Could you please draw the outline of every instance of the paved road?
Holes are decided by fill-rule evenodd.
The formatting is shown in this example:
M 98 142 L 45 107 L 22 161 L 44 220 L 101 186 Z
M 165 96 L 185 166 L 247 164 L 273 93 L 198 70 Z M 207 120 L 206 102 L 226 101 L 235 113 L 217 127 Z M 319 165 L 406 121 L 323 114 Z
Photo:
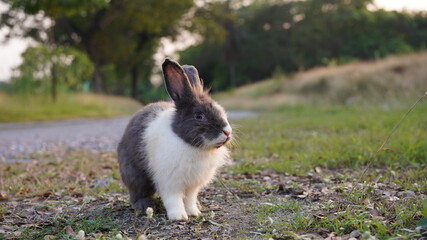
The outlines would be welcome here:
M 96 119 L 83 119 L 27 123 L 6 123 L 0 124 L 0 161 L 24 161 L 32 159 L 37 159 L 37 155 L 49 153 L 60 153 L 69 150 L 89 150 L 94 152 L 105 151 L 115 151 L 117 145 L 128 122 L 130 117 L 118 117 L 120 118 Z M 229 114 L 230 121 L 242 118 L 253 116 L 255 113 L 244 111 L 231 111 Z

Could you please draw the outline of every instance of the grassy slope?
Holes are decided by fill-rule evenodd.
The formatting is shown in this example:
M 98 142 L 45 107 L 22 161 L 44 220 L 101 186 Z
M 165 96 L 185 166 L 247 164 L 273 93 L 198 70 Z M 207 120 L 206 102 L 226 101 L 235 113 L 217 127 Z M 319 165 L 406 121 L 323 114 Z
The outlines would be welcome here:
M 427 90 L 427 51 L 403 56 L 391 56 L 380 60 L 368 62 L 355 62 L 340 66 L 321 67 L 289 76 L 276 76 L 275 78 L 242 87 L 235 90 L 219 94 L 216 97 L 223 105 L 230 109 L 254 109 L 261 110 L 279 108 L 284 105 L 295 105 L 309 103 L 321 103 L 328 104 L 332 103 L 343 104 L 392 102 L 417 98 Z
M 91 94 L 77 94 L 61 96 L 56 103 L 42 97 L 36 96 L 25 97 L 8 95 L 0 93 L 0 122 L 20 122 L 37 121 L 54 120 L 78 118 L 89 117 L 107 117 L 131 114 L 142 106 L 137 102 L 128 98 L 114 96 L 110 96 Z

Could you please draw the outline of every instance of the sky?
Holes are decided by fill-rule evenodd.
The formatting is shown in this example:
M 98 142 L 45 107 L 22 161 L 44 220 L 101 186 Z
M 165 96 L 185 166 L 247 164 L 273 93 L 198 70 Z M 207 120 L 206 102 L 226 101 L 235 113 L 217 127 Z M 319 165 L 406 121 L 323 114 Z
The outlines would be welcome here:
M 20 64 L 22 60 L 20 56 L 23 51 L 25 50 L 29 43 L 30 42 L 23 39 L 14 39 L 5 44 L 1 44 L 2 40 L 3 41 L 6 30 L 2 29 L 0 32 L 0 81 L 7 81 L 10 77 L 12 73 L 12 69 Z M 427 0 L 375 0 L 375 4 L 380 8 L 384 8 L 388 10 L 402 10 L 413 11 L 422 10 L 427 11 Z M 4 3 L 0 3 L 0 13 L 6 10 L 7 8 Z M 166 52 L 173 52 L 173 50 L 170 44 L 165 44 L 167 49 Z

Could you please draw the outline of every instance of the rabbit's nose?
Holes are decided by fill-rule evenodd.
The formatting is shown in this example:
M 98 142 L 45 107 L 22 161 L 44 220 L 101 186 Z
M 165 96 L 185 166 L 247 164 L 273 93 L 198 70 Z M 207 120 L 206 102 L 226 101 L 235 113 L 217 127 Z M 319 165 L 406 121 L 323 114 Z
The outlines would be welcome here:
M 226 136 L 227 136 L 228 138 L 231 133 L 228 131 L 223 131 Z

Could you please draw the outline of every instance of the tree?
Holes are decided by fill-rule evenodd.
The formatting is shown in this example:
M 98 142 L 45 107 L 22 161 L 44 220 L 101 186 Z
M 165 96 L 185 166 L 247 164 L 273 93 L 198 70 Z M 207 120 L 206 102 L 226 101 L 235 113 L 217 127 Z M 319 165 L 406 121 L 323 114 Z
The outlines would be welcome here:
M 96 57 L 96 49 L 93 41 L 93 37 L 98 31 L 112 20 L 119 10 L 111 11 L 108 7 L 115 4 L 117 1 L 110 2 L 103 0 L 87 0 L 66 1 L 44 0 L 27 1 L 23 0 L 5 0 L 6 3 L 10 4 L 10 9 L 2 15 L 2 25 L 9 27 L 10 31 L 9 35 L 12 36 L 21 34 L 25 37 L 30 37 L 37 41 L 53 45 L 58 44 L 75 46 L 77 42 L 81 43 L 94 65 L 94 74 L 92 78 L 92 83 L 93 89 L 97 92 L 101 91 L 101 78 L 99 72 L 99 64 Z M 24 20 L 35 16 L 39 16 L 41 22 L 51 20 L 51 27 L 46 27 L 41 24 L 27 26 Z M 65 23 L 67 28 L 61 29 L 57 28 L 64 25 L 60 23 Z M 22 17 L 24 14 L 24 19 L 20 21 L 16 21 Z M 14 26 L 18 23 L 19 27 Z
M 192 0 L 168 0 L 164 1 L 150 0 L 145 0 L 145 5 L 137 1 L 127 1 L 126 4 L 125 12 L 117 17 L 110 26 L 109 33 L 105 34 L 115 33 L 114 35 L 120 39 L 115 40 L 115 45 L 110 47 L 116 50 L 115 53 L 104 56 L 104 58 L 111 59 L 122 72 L 128 72 L 130 76 L 130 90 L 132 98 L 137 98 L 139 85 L 138 80 L 143 76 L 150 76 L 153 65 L 153 61 L 152 57 L 157 49 L 159 41 L 163 37 L 173 37 L 177 35 L 180 29 L 179 22 L 183 15 L 193 4 Z M 121 52 L 126 54 L 115 54 Z M 123 36 L 128 36 L 124 40 Z M 146 69 L 145 73 L 141 69 Z
M 236 67 L 239 51 L 238 47 L 239 43 L 239 36 L 238 29 L 236 29 L 237 21 L 236 9 L 239 5 L 239 1 L 225 0 L 227 1 L 219 1 L 207 2 L 198 7 L 194 15 L 188 23 L 190 31 L 198 34 L 203 37 L 203 43 L 201 47 L 207 51 L 205 57 L 188 60 L 185 58 L 194 54 L 192 53 L 202 50 L 197 47 L 193 47 L 183 52 L 181 56 L 185 62 L 193 62 L 197 65 L 202 66 L 200 70 L 204 73 L 209 71 L 212 75 L 216 72 L 227 72 L 227 76 L 225 80 L 217 81 L 209 81 L 214 79 L 209 79 L 205 82 L 209 85 L 213 82 L 220 85 L 214 87 L 224 88 L 236 86 Z M 223 64 L 217 64 L 209 61 L 219 61 Z M 216 65 L 213 69 L 208 66 Z
M 131 0 L 82 0 L 72 1 L 38 0 L 31 1 L 19 0 L 6 0 L 10 5 L 10 10 L 3 14 L 1 25 L 10 27 L 12 33 L 9 35 L 17 35 L 28 36 L 51 45 L 66 46 L 71 46 L 87 53 L 94 66 L 92 81 L 92 89 L 96 92 L 102 91 L 102 77 L 101 68 L 112 63 L 119 72 L 131 72 L 132 80 L 132 95 L 136 98 L 136 89 L 140 68 L 152 65 L 152 57 L 158 45 L 160 37 L 175 35 L 177 31 L 177 24 L 182 16 L 193 4 L 193 0 L 143 0 L 139 1 Z M 44 27 L 40 25 L 28 27 L 20 20 L 20 28 L 24 30 L 23 33 L 12 27 L 22 15 L 22 11 L 27 16 L 38 16 L 43 13 L 44 17 L 52 21 L 51 27 Z M 48 35 L 44 39 L 43 35 Z
M 12 85 L 15 86 L 15 91 L 28 94 L 38 92 L 46 93 L 50 92 L 52 101 L 56 101 L 57 97 L 58 88 L 61 87 L 69 89 L 80 89 L 84 80 L 91 77 L 93 70 L 93 66 L 86 54 L 68 47 L 53 47 L 42 45 L 35 47 L 30 47 L 22 54 L 23 60 L 22 64 L 17 69 L 18 71 L 18 75 L 12 79 Z
M 228 1 L 215 1 L 201 7 L 195 15 L 201 21 L 194 21 L 193 27 L 204 36 L 204 40 L 197 45 L 181 52 L 181 58 L 188 62 L 196 62 L 197 66 L 205 75 L 206 82 L 214 81 L 214 90 L 220 90 L 230 87 L 230 66 L 235 66 L 235 77 L 237 85 L 261 80 L 270 77 L 276 68 L 289 72 L 299 71 L 321 65 L 327 65 L 333 63 L 343 63 L 357 59 L 373 59 L 383 57 L 388 54 L 403 53 L 425 48 L 427 44 L 426 14 L 412 14 L 381 10 L 369 10 L 367 5 L 372 4 L 373 0 L 317 0 L 295 1 L 271 0 L 254 0 L 250 5 L 241 5 L 231 11 L 226 10 Z M 229 19 L 233 19 L 233 25 L 230 29 L 226 23 Z M 216 35 L 222 37 L 223 42 L 214 41 Z M 229 38 L 231 44 L 225 44 Z

